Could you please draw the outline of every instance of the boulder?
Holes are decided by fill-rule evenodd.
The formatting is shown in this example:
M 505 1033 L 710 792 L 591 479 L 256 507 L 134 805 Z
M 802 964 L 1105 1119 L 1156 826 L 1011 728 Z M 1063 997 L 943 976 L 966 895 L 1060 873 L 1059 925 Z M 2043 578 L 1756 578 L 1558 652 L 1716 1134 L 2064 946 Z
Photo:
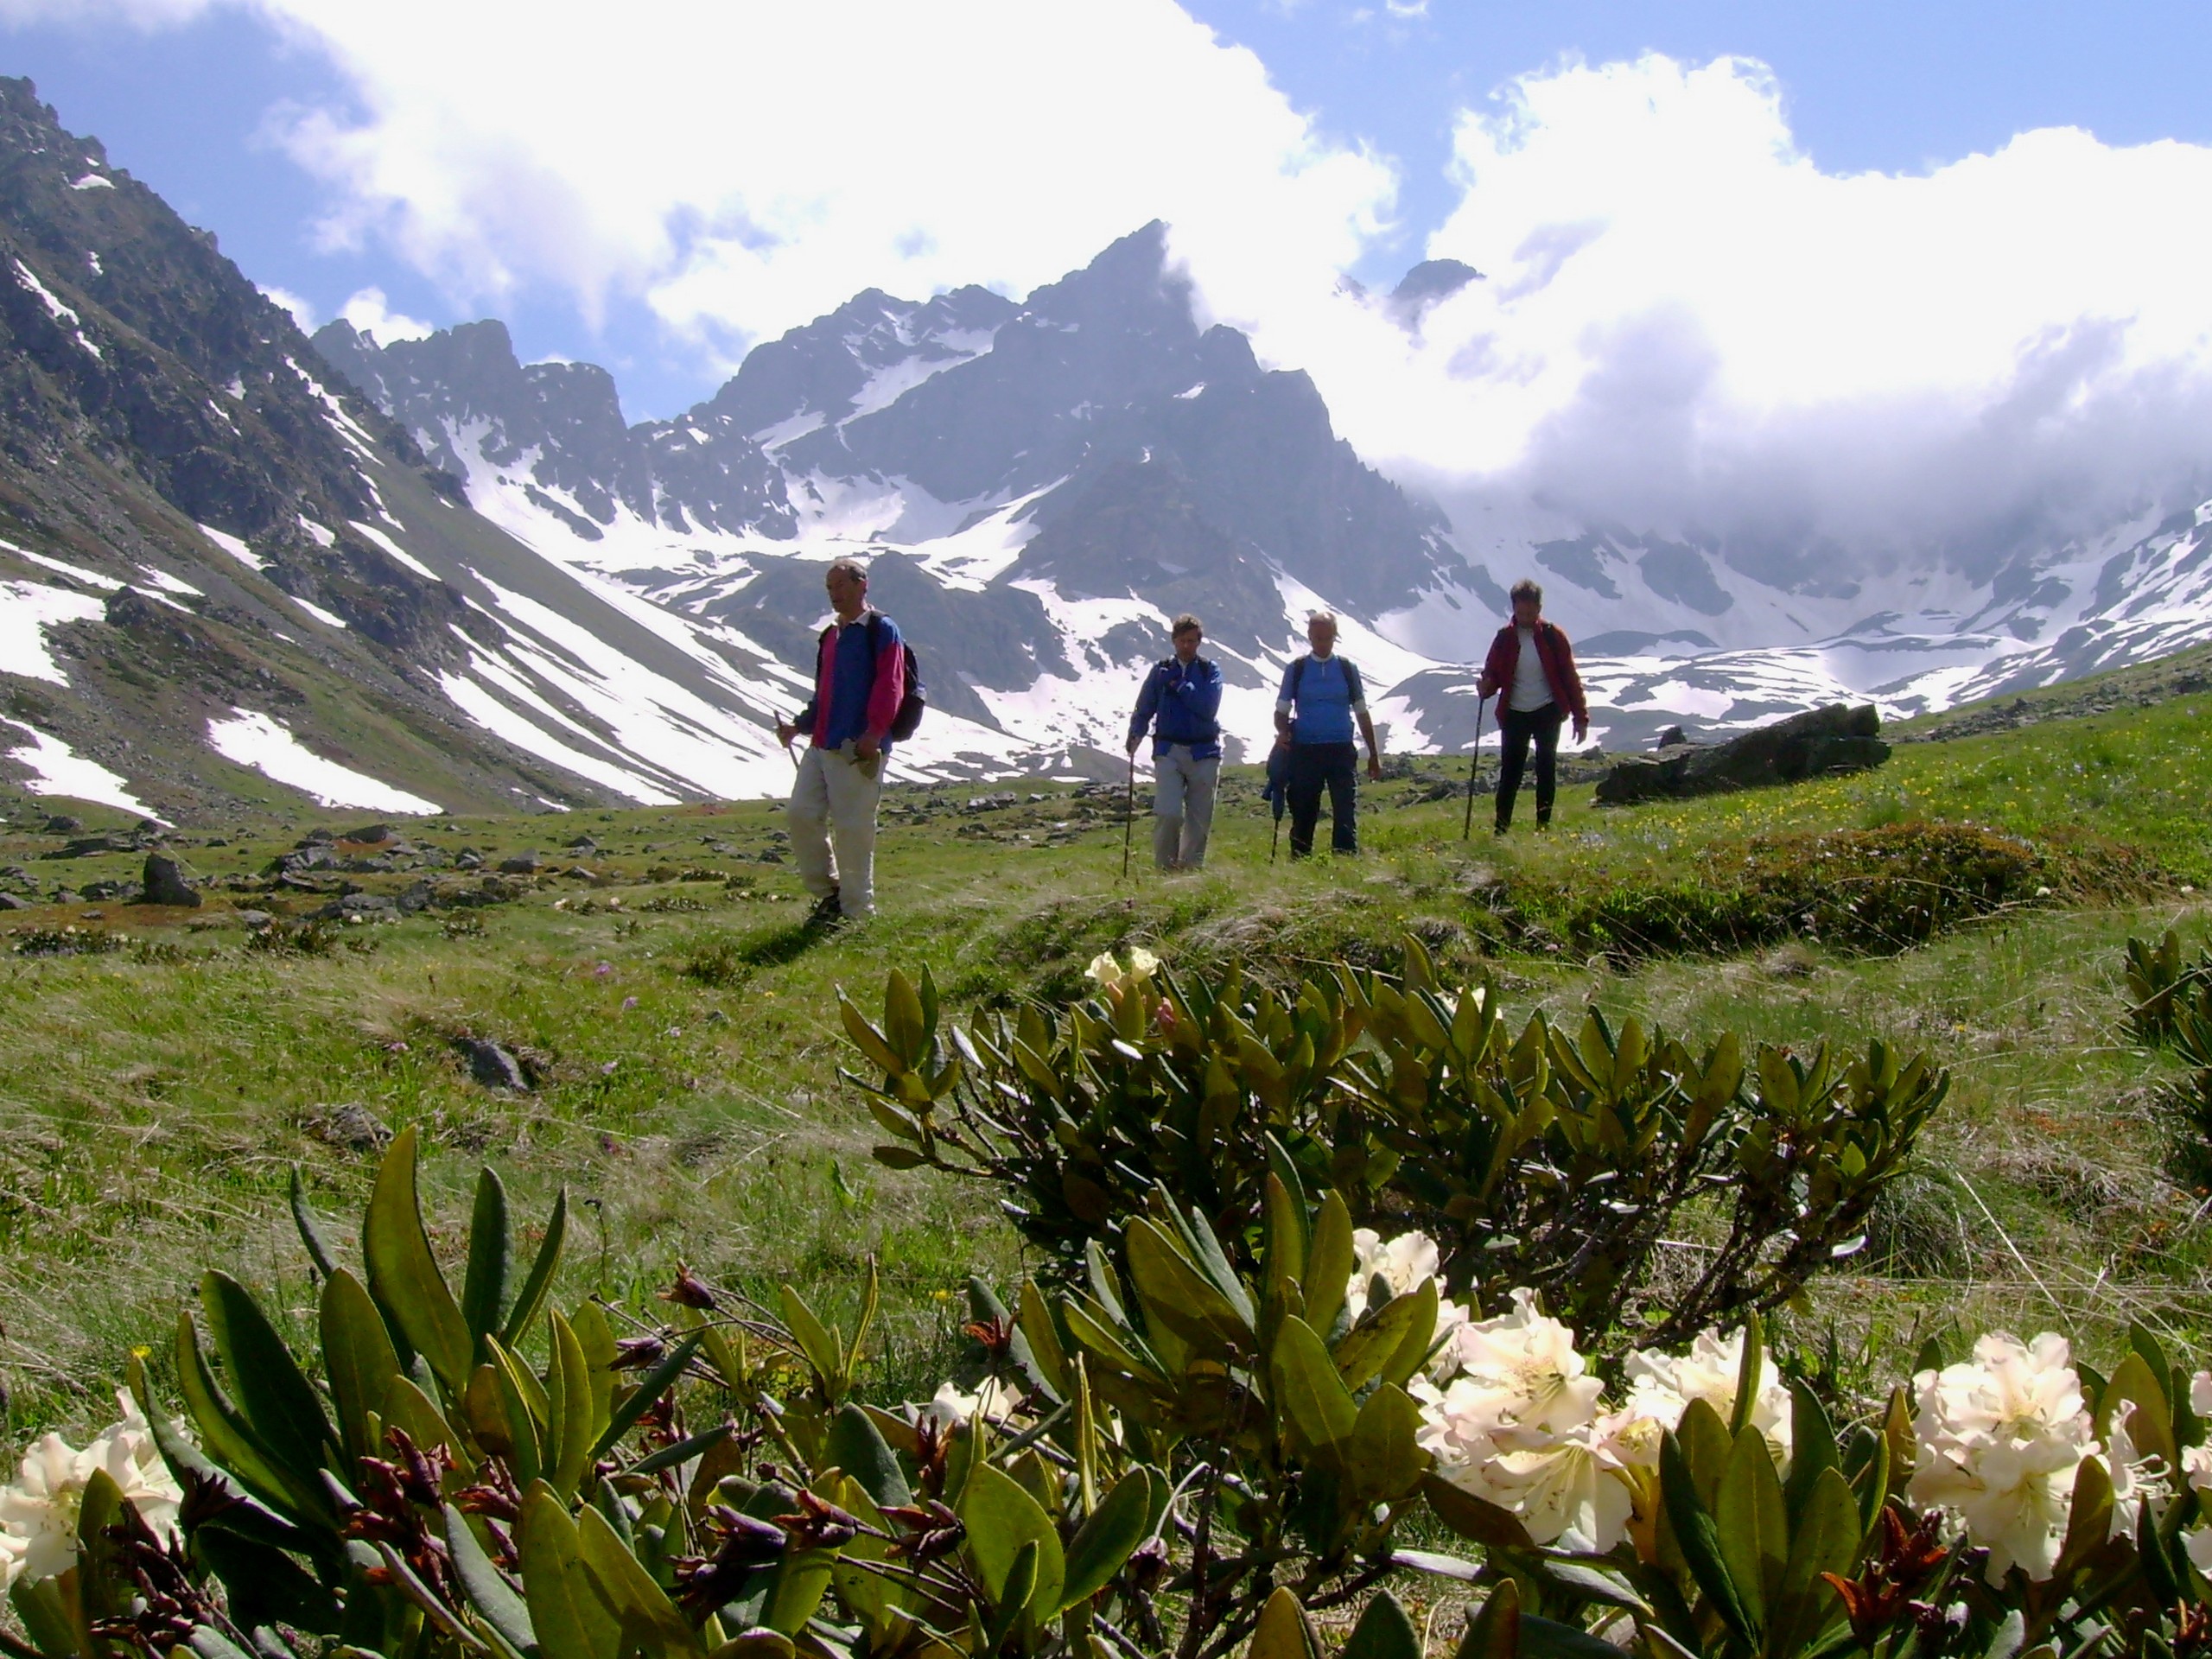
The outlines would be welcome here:
M 58 836 L 72 836 L 80 834 L 85 827 L 81 819 L 71 815 L 58 814 L 50 817 L 44 822 L 43 833 Z
M 338 834 L 338 840 L 360 844 L 380 844 L 392 839 L 392 833 L 388 824 L 376 823 Z
M 20 911 L 34 908 L 32 902 L 12 893 L 0 891 L 0 911 Z
M 311 1135 L 334 1147 L 364 1153 L 378 1153 L 393 1139 L 393 1131 L 383 1120 L 360 1103 L 344 1103 L 333 1105 L 319 1106 L 302 1115 L 301 1127 Z
M 202 903 L 201 895 L 187 881 L 176 861 L 162 854 L 149 854 L 144 861 L 143 877 L 143 893 L 139 903 L 198 908 Z
M 1651 799 L 1688 797 L 1796 782 L 1812 777 L 1871 769 L 1888 759 L 1890 746 L 1879 738 L 1879 715 L 1871 704 L 1853 708 L 1838 703 L 1790 716 L 1716 745 L 1676 747 L 1656 757 L 1633 757 L 1618 763 L 1596 785 L 1595 798 L 1599 804 L 1629 804 Z
M 502 860 L 498 867 L 499 872 L 507 874 L 533 874 L 539 869 L 540 861 L 535 852 L 525 852 Z
M 524 1070 L 515 1056 L 496 1043 L 484 1039 L 470 1038 L 461 1039 L 460 1045 L 467 1060 L 472 1077 L 484 1087 L 528 1093 L 531 1086 Z

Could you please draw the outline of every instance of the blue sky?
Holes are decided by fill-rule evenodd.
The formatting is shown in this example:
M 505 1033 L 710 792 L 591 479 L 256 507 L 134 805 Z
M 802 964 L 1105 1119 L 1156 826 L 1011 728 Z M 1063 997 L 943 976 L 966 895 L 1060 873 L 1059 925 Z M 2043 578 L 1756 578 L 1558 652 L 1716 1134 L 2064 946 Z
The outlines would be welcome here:
M 1363 280 L 1386 285 L 1415 259 L 1460 200 L 1449 170 L 1456 120 L 1512 77 L 1579 57 L 1597 64 L 1658 50 L 1689 64 L 1737 54 L 1773 68 L 1795 142 L 1826 173 L 1925 171 L 2044 126 L 2081 125 L 2114 146 L 2164 138 L 2212 142 L 2212 102 L 2184 65 L 2212 60 L 2212 8 L 2180 4 L 1942 3 L 1494 3 L 1438 0 L 1417 16 L 1335 0 L 1192 0 L 1187 10 L 1228 42 L 1255 52 L 1274 86 L 1329 139 L 1370 147 L 1395 164 L 1398 193 L 1393 228 L 1369 238 L 1348 264 Z M 364 109 L 359 83 L 312 31 L 280 28 L 259 10 L 212 5 L 180 22 L 144 29 L 35 9 L 4 30 L 10 72 L 29 74 L 73 129 L 102 137 L 114 160 L 157 188 L 188 218 L 213 230 L 251 277 L 302 296 L 325 317 L 364 288 L 381 289 L 393 311 L 441 325 L 495 309 L 512 324 L 524 354 L 591 357 L 617 369 L 632 416 L 666 413 L 709 393 L 745 340 L 742 328 L 715 331 L 717 351 L 705 353 L 632 296 L 617 294 L 599 315 L 562 281 L 529 276 L 489 296 L 372 233 L 348 249 L 318 241 L 314 228 L 337 194 L 273 135 L 290 111 L 322 107 L 357 118 Z M 1009 286 L 1004 271 L 978 268 L 975 278 Z M 847 297 L 825 289 L 817 309 Z
M 1244 327 L 1264 361 L 1313 374 L 1341 435 L 1389 474 L 1503 536 L 1606 521 L 1848 549 L 1873 562 L 2015 536 L 2091 537 L 2212 494 L 2212 109 L 2195 67 L 2212 60 L 2212 6 L 1950 0 L 1948 3 L 1494 3 L 1482 0 L 820 0 L 797 8 L 741 0 L 540 0 L 526 10 L 460 0 L 0 0 L 4 61 L 221 244 L 251 277 L 321 320 L 341 313 L 383 337 L 493 315 L 509 322 L 523 358 L 583 358 L 614 372 L 631 418 L 669 415 L 711 393 L 751 346 L 874 286 L 913 297 L 971 282 L 1020 296 L 1158 216 L 1209 320 Z M 1408 325 L 1374 299 L 1422 257 L 1459 257 L 1486 276 Z

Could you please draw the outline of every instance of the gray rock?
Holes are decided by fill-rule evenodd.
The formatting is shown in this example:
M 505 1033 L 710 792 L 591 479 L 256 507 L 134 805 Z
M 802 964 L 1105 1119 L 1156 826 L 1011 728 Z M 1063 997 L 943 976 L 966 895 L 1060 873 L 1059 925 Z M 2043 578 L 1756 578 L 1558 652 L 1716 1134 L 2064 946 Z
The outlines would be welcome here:
M 9 912 L 27 910 L 35 907 L 29 900 L 11 893 L 0 892 L 0 911 Z
M 144 861 L 143 874 L 143 895 L 140 903 L 197 908 L 202 904 L 201 895 L 187 881 L 176 861 L 162 854 L 149 854 Z
M 461 870 L 471 871 L 481 869 L 485 861 L 481 855 L 468 849 L 464 849 L 454 857 L 454 863 L 455 868 Z
M 63 847 L 48 855 L 50 858 L 73 858 L 93 856 L 120 851 L 131 850 L 129 843 L 107 836 L 92 836 L 73 839 Z
M 587 860 L 597 856 L 600 850 L 598 843 L 587 833 L 578 836 L 565 844 L 565 849 L 581 858 Z
M 1891 747 L 1878 738 L 1879 715 L 1872 704 L 1853 708 L 1840 704 L 1810 710 L 1753 730 L 1717 746 L 1681 746 L 1656 757 L 1632 757 L 1618 763 L 1596 785 L 1595 798 L 1599 804 L 1627 804 L 1650 799 L 1680 798 L 1797 782 L 1810 777 L 1870 769 L 1887 760 Z
M 47 818 L 42 827 L 42 832 L 48 835 L 72 836 L 81 833 L 85 827 L 81 819 L 71 815 L 57 814 Z
M 308 1133 L 334 1147 L 364 1153 L 379 1152 L 393 1139 L 393 1131 L 381 1118 L 359 1102 L 315 1107 L 302 1117 L 302 1127 Z
M 377 823 L 339 834 L 338 839 L 362 844 L 379 844 L 392 839 L 392 833 L 388 825 Z
M 1688 746 L 1689 741 L 1681 725 L 1673 725 L 1664 728 L 1657 734 L 1653 745 L 1655 749 L 1663 750 L 1667 748 Z
M 272 925 L 274 918 L 271 912 L 257 909 L 245 909 L 237 912 L 239 922 L 249 930 L 257 931 Z
M 535 852 L 526 852 L 501 860 L 498 868 L 502 874 L 533 874 L 539 869 L 539 859 Z
M 417 880 L 399 894 L 396 901 L 397 908 L 404 913 L 416 913 L 431 906 L 435 898 L 435 889 L 428 880 Z
M 502 1046 L 489 1040 L 471 1038 L 461 1039 L 460 1045 L 468 1062 L 472 1078 L 486 1088 L 529 1092 L 531 1086 L 518 1058 Z

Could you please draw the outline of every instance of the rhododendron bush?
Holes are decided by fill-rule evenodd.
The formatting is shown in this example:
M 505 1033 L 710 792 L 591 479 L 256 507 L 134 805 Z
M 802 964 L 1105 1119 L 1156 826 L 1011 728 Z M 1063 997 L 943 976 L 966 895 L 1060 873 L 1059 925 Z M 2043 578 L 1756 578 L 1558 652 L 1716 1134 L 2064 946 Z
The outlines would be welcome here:
M 1868 1214 L 1943 1097 L 1948 1078 L 1928 1060 L 1872 1044 L 1862 1055 L 1752 1046 L 1727 1033 L 1694 1046 L 1630 1020 L 1615 1027 L 1593 1009 L 1572 1033 L 1533 1014 L 1515 1032 L 1489 988 L 1442 988 L 1419 942 L 1409 940 L 1401 975 L 1321 965 L 1282 990 L 1248 982 L 1240 971 L 1179 976 L 1141 949 L 1091 963 L 1092 997 L 1058 1012 L 1033 1005 L 964 1027 L 940 1027 L 932 976 L 890 975 L 880 1023 L 843 1001 L 843 1027 L 874 1075 L 853 1077 L 888 1139 L 875 1155 L 894 1169 L 928 1167 L 994 1183 L 1023 1236 L 1048 1253 L 1050 1277 L 1077 1281 L 1092 1243 L 1118 1252 L 1124 1223 L 1160 1185 L 1176 1206 L 1200 1211 L 1239 1270 L 1255 1265 L 1270 1142 L 1310 1187 L 1335 1189 L 1363 1227 L 1432 1239 L 1449 1294 L 1497 1313 L 1507 1287 L 1531 1287 L 1590 1342 L 1611 1348 L 1624 1332 L 1673 1344 L 1789 1301 L 1814 1274 L 1863 1247 Z M 1711 1243 L 1694 1273 L 1659 1274 L 1657 1251 L 1693 1222 Z
M 441 1262 L 418 1209 L 413 1128 L 387 1152 L 353 1249 L 340 1247 L 296 1184 L 293 1209 L 316 1290 L 305 1319 L 278 1321 L 245 1285 L 212 1273 L 151 1366 L 134 1357 L 121 1419 L 81 1449 L 54 1434 L 27 1448 L 0 1497 L 0 1565 L 16 1628 L 0 1636 L 7 1653 L 419 1659 L 1421 1659 L 1451 1643 L 1463 1658 L 1869 1659 L 2196 1659 L 2212 1642 L 2212 1372 L 2190 1376 L 2144 1332 L 2101 1374 L 2057 1336 L 1991 1334 L 1863 1401 L 1808 1374 L 1757 1314 L 1669 1334 L 1669 1319 L 1577 1318 L 1573 1299 L 1507 1272 L 1527 1255 L 1466 1248 L 1485 1234 L 1471 1198 L 1452 1215 L 1455 1244 L 1389 1214 L 1411 1189 L 1366 1179 L 1385 1143 L 1370 1116 L 1323 1170 L 1288 1111 L 1261 1117 L 1247 1212 L 1192 1201 L 1165 1175 L 1102 1182 L 1109 1219 L 1018 1287 L 969 1281 L 957 1357 L 911 1399 L 886 1395 L 872 1347 L 880 1287 L 839 1326 L 787 1287 L 766 1305 L 681 1263 L 643 1306 L 563 1300 L 564 1199 L 522 1250 L 498 1176 L 484 1171 L 457 1263 Z M 928 981 L 894 992 L 861 1048 L 893 1061 L 865 1087 L 925 1164 L 958 1069 L 1087 1111 L 1115 1109 L 1052 1070 L 1090 1065 L 1089 1021 L 1171 1077 L 1197 1014 L 1135 956 L 1103 960 L 1074 1044 L 1008 1037 L 1018 1085 L 938 1026 Z M 1786 1145 L 1800 1214 L 1821 1211 L 1821 1181 L 1865 1173 L 1843 1152 L 1891 1144 L 1833 1117 L 1904 1087 L 1885 1058 L 1851 1085 L 1778 1058 L 1761 1098 L 1796 1106 L 1742 1114 L 1707 1186 L 1766 1180 Z M 1605 1089 L 1537 1087 L 1558 1055 L 1541 1029 L 1494 1051 L 1466 995 L 1419 1004 L 1460 1029 L 1431 1056 L 1447 1072 L 1479 1051 L 1533 1110 L 1579 1110 L 1595 1146 L 1631 1096 L 1662 1116 L 1726 1103 L 1618 1033 Z M 1217 1136 L 1250 1104 L 1214 1049 L 1196 1096 Z M 1329 1059 L 1346 1101 L 1389 1084 L 1370 1048 Z M 1419 1019 L 1380 981 L 1363 986 L 1365 1033 Z M 1551 1150 L 1500 1170 L 1572 1170 L 1550 1120 L 1528 1132 Z M 1321 1065 L 1309 1028 L 1268 1064 Z M 1436 1076 L 1403 1074 L 1402 1100 L 1436 1097 Z

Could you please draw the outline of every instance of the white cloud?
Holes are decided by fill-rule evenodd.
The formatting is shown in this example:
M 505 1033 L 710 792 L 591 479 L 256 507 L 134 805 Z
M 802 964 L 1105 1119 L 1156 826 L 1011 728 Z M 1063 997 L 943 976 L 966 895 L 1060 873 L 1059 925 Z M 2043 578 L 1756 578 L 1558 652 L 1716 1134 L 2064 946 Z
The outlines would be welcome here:
M 371 286 L 356 292 L 340 308 L 338 315 L 359 333 L 372 335 L 379 345 L 390 345 L 395 341 L 423 339 L 435 331 L 435 325 L 390 309 L 385 293 L 380 287 Z
M 1154 216 L 1169 219 L 1203 279 L 1216 266 L 1230 292 L 1269 263 L 1332 270 L 1351 260 L 1394 197 L 1395 175 L 1375 156 L 1323 143 L 1245 49 L 1227 48 L 1168 0 L 952 0 L 924 11 L 866 0 L 769 9 L 676 0 L 639 13 L 578 3 L 537 8 L 524 29 L 499 10 L 407 0 L 369 9 L 336 0 L 260 0 L 288 29 L 316 41 L 353 85 L 359 111 L 296 110 L 279 122 L 280 142 L 334 193 L 321 234 L 334 248 L 383 242 L 463 300 L 493 306 L 526 287 L 566 289 L 588 310 L 637 295 L 675 330 L 772 334 L 819 314 L 870 283 L 913 294 L 976 281 L 1018 292 L 1055 277 Z
M 2212 232 L 2187 206 L 2212 197 L 2212 149 L 2167 142 L 2120 149 L 2075 130 L 2040 130 L 1921 175 L 1826 175 L 1795 146 L 1769 73 L 1739 60 L 1694 67 L 1651 58 L 1523 77 L 1489 110 L 1462 113 L 1455 147 L 1463 200 L 1427 251 L 1470 263 L 1488 276 L 1429 311 L 1416 342 L 1357 304 L 1255 312 L 1261 341 L 1279 359 L 1312 365 L 1347 437 L 1453 498 L 1550 501 L 1572 516 L 1681 531 L 1694 527 L 1804 549 L 1831 537 L 1870 556 L 2089 527 L 2188 488 L 2212 448 L 2212 288 L 2202 281 Z
M 262 283 L 257 285 L 263 296 L 290 314 L 302 331 L 311 334 L 318 326 L 315 312 L 311 302 L 298 295 L 275 284 Z

